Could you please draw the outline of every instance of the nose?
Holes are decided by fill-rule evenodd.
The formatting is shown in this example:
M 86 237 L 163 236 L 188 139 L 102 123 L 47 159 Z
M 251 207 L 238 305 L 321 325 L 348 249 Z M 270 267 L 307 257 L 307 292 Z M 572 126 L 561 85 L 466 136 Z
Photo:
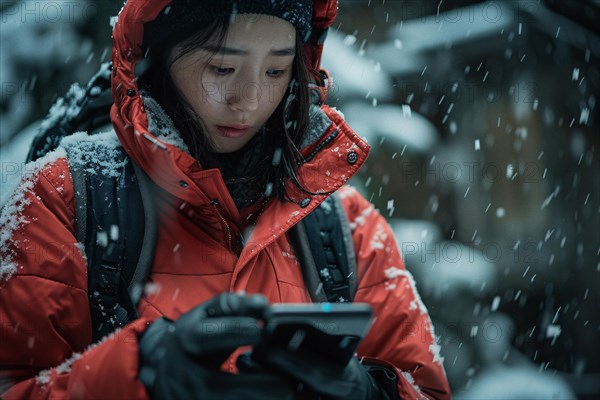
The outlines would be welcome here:
M 250 81 L 246 81 L 244 82 L 237 82 L 228 89 L 226 95 L 226 101 L 230 109 L 234 111 L 250 112 L 258 109 L 259 103 L 260 87 L 256 82 Z

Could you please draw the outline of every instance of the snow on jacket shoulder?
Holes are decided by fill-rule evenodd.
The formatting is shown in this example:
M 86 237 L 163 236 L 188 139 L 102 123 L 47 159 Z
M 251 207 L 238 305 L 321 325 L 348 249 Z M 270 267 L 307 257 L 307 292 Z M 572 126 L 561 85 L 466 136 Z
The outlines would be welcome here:
M 0 245 L 2 260 L 0 272 L 0 392 L 3 399 L 22 398 L 139 398 L 145 396 L 145 389 L 137 380 L 137 353 L 136 334 L 144 329 L 146 321 L 140 320 L 91 349 L 91 325 L 88 301 L 85 257 L 74 236 L 75 224 L 74 192 L 64 150 L 60 149 L 25 167 L 27 173 L 17 188 L 3 200 L 0 228 L 2 235 Z M 113 386 L 115 380 L 125 383 Z
M 369 303 L 374 307 L 376 319 L 366 339 L 362 341 L 357 353 L 367 362 L 386 366 L 397 373 L 399 379 L 398 390 L 401 398 L 411 399 L 420 398 L 449 398 L 450 394 L 446 377 L 442 365 L 443 359 L 439 353 L 440 347 L 436 341 L 433 327 L 426 308 L 422 302 L 416 288 L 412 275 L 406 270 L 391 228 L 382 215 L 361 195 L 353 188 L 346 186 L 339 191 L 351 225 L 358 266 L 358 288 L 354 301 Z

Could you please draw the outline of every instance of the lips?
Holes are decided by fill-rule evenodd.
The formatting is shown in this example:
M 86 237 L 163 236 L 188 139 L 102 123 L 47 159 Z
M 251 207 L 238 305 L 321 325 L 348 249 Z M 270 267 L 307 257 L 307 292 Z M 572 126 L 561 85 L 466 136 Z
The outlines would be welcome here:
M 216 126 L 222 136 L 229 138 L 237 138 L 241 137 L 246 134 L 251 127 L 249 125 L 239 124 L 231 124 L 224 126 L 218 125 Z

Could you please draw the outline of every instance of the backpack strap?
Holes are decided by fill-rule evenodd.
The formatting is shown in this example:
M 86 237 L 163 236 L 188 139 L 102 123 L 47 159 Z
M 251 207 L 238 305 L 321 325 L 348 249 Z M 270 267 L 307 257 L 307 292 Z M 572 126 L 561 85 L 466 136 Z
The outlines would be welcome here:
M 155 251 L 158 232 L 158 214 L 155 200 L 155 186 L 145 172 L 134 163 L 132 162 L 133 167 L 139 188 L 139 192 L 141 197 L 141 203 L 143 206 L 143 236 L 138 234 L 139 230 L 135 233 L 142 241 L 137 259 L 137 264 L 132 271 L 133 273 L 127 282 L 129 282 L 128 291 L 133 304 L 137 305 L 143 293 L 143 288 L 150 273 Z M 139 206 L 135 209 L 139 210 Z M 135 316 L 137 317 L 137 311 Z
M 356 260 L 350 226 L 339 196 L 335 192 L 309 214 L 290 231 L 292 242 L 295 246 L 303 271 L 304 279 L 314 302 L 345 302 L 352 301 L 357 290 L 356 271 Z
M 148 274 L 153 256 L 157 232 L 156 214 L 150 185 L 147 178 L 127 157 L 122 148 L 118 148 L 117 159 L 113 160 L 117 165 L 124 164 L 117 174 L 109 174 L 98 164 L 94 165 L 94 151 L 101 151 L 99 147 L 87 147 L 88 156 L 85 163 L 69 161 L 76 197 L 77 239 L 84 244 L 87 258 L 88 280 L 88 293 L 92 322 L 92 334 L 94 342 L 98 340 L 137 317 L 136 304 L 141 296 L 143 284 Z M 66 146 L 68 156 L 77 144 Z M 81 154 L 81 148 L 76 151 Z

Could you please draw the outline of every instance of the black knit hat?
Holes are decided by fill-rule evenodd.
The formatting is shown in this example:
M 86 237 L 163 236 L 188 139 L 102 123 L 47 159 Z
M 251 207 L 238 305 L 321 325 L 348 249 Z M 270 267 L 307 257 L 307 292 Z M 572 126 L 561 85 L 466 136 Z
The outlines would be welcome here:
M 180 31 L 193 32 L 195 26 L 199 24 L 208 23 L 217 18 L 225 18 L 233 15 L 249 13 L 271 15 L 283 19 L 296 27 L 303 42 L 307 42 L 311 34 L 312 10 L 312 0 L 173 0 L 158 16 L 155 20 L 145 24 L 144 33 L 144 47 L 148 48 L 162 42 L 172 34 Z

